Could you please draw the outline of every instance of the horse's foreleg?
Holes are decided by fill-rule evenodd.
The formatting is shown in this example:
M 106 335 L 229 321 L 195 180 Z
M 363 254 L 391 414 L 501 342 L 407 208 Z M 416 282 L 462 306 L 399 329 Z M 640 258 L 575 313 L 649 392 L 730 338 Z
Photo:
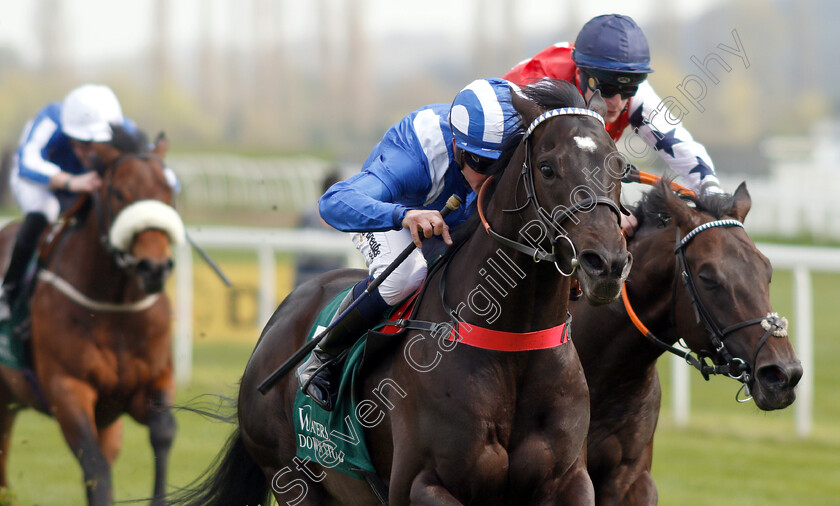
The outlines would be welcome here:
M 563 484 L 560 488 L 559 492 L 550 496 L 542 498 L 540 504 L 556 504 L 557 496 L 563 497 L 563 504 L 574 505 L 595 505 L 595 493 L 593 484 L 586 467 L 586 449 L 584 447 L 577 459 L 566 473 L 563 479 Z
M 99 429 L 99 440 L 102 451 L 109 465 L 113 466 L 120 452 L 121 448 L 123 433 L 123 426 L 122 419 L 119 418 L 107 427 Z
M 171 410 L 171 400 L 169 394 L 159 390 L 152 395 L 150 412 L 148 418 L 150 441 L 153 449 L 155 466 L 154 493 L 152 504 L 164 504 L 164 498 L 166 491 L 168 460 L 170 452 L 175 436 L 177 428 L 176 420 Z
M 448 505 L 453 506 L 462 505 L 463 503 L 457 500 L 442 484 L 434 471 L 430 470 L 423 470 L 416 476 L 412 482 L 410 492 L 410 504 L 415 505 Z M 398 504 L 392 495 L 392 504 Z
M 630 487 L 627 492 L 621 500 L 620 504 L 623 506 L 645 506 L 656 505 L 658 501 L 658 494 L 656 486 L 649 472 L 645 471 L 639 475 L 637 479 Z
M 95 390 L 89 384 L 77 379 L 65 376 L 56 378 L 43 382 L 50 387 L 49 396 L 52 413 L 59 423 L 63 434 L 71 450 L 81 464 L 89 505 L 110 505 L 112 497 L 111 468 L 99 445 L 98 433 L 94 423 L 94 407 L 97 397 Z

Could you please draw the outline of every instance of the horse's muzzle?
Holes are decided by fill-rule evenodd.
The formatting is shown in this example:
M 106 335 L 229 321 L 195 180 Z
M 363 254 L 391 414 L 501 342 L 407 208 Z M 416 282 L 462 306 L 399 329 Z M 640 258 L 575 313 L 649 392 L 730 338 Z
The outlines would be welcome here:
M 751 387 L 754 400 L 759 408 L 766 411 L 785 408 L 794 402 L 796 396 L 794 387 L 798 384 L 803 374 L 803 370 L 800 361 L 787 363 L 763 365 L 759 367 Z
M 629 274 L 632 263 L 632 255 L 628 252 L 624 251 L 613 254 L 605 252 L 598 252 L 594 250 L 583 250 L 579 256 L 578 278 L 585 296 L 590 304 L 599 305 L 609 303 L 617 299 L 624 281 Z
M 162 261 L 155 261 L 148 259 L 143 259 L 138 261 L 134 269 L 139 281 L 141 289 L 146 293 L 151 294 L 158 293 L 163 290 L 165 282 L 171 273 L 174 265 L 173 261 L 170 257 Z

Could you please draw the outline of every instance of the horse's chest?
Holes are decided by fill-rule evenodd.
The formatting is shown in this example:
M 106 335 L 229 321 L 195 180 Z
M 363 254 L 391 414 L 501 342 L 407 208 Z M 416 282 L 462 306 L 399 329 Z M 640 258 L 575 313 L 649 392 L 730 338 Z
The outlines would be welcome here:
M 91 378 L 102 390 L 129 393 L 145 387 L 159 376 L 165 367 L 165 356 L 157 357 L 152 355 L 148 349 L 138 345 L 136 341 L 129 341 L 125 343 L 108 346 L 98 347 L 90 355 L 91 362 L 88 368 Z

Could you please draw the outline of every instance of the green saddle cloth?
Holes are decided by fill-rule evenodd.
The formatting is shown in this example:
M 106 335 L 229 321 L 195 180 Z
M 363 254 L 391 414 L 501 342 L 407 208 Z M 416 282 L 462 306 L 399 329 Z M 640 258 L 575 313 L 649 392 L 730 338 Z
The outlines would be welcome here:
M 335 469 L 362 480 L 369 474 L 376 474 L 365 443 L 364 428 L 357 417 L 357 407 L 362 400 L 359 393 L 361 381 L 356 375 L 364 354 L 366 339 L 366 334 L 352 346 L 343 365 L 336 404 L 331 412 L 324 411 L 298 388 L 295 399 L 293 416 L 298 458 L 316 462 L 326 467 Z M 328 326 L 345 295 L 351 290 L 352 286 L 339 294 L 321 311 L 307 339 L 310 340 Z
M 0 320 L 0 363 L 13 368 L 18 369 L 29 366 L 22 341 L 20 337 L 15 337 L 13 329 L 20 328 L 22 324 L 28 320 L 29 316 L 29 305 L 24 294 L 15 303 L 11 312 L 11 319 Z

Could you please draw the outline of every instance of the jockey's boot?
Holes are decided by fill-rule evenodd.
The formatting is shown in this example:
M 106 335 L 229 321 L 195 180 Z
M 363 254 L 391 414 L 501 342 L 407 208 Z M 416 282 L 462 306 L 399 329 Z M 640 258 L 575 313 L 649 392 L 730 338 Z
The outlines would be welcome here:
M 0 294 L 0 320 L 8 320 L 11 315 L 11 308 L 23 287 L 23 278 L 29 263 L 35 251 L 38 241 L 48 222 L 44 214 L 40 213 L 29 213 L 25 217 L 23 222 L 18 231 L 8 267 L 2 283 L 2 294 Z
M 341 362 L 338 357 L 351 347 L 367 330 L 381 319 L 384 312 L 390 307 L 382 298 L 377 289 L 371 293 L 330 331 L 314 349 L 304 363 L 299 366 L 296 373 L 302 392 L 310 397 L 318 405 L 326 411 L 331 411 L 335 404 L 340 378 Z M 360 282 L 344 297 L 332 321 L 350 306 L 364 291 L 370 280 L 366 279 Z

